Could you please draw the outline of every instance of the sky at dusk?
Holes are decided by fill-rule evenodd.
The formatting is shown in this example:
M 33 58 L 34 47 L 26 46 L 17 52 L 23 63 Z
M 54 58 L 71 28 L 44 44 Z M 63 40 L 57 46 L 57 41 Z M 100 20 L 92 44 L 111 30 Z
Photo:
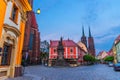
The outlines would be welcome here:
M 82 33 L 82 25 L 84 26 L 85 34 L 88 38 L 88 28 L 90 25 L 92 35 L 94 38 L 95 46 L 96 50 L 96 54 L 98 54 L 99 51 L 103 50 L 108 51 L 112 46 L 113 42 L 115 39 L 120 33 L 120 0 L 34 0 L 34 5 L 33 10 L 36 11 L 39 7 L 41 11 L 41 13 L 40 15 L 36 15 L 37 22 L 39 27 L 39 30 L 41 34 L 41 41 L 46 40 L 48 41 L 53 40 L 59 40 L 62 35 L 63 39 L 68 39 L 68 38 L 73 40 L 76 42 L 77 42 L 81 39 Z

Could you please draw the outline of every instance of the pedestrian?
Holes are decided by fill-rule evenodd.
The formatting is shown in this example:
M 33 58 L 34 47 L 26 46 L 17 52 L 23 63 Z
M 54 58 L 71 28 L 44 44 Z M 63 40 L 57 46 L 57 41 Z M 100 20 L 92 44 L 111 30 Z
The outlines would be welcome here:
M 25 54 L 25 66 L 27 66 L 29 62 L 29 58 L 28 49 Z

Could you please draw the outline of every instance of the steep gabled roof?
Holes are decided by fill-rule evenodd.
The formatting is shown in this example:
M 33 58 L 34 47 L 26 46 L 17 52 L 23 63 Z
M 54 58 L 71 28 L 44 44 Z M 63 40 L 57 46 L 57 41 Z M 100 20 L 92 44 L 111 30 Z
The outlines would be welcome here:
M 117 44 L 120 40 L 120 34 L 115 40 L 115 44 Z
M 64 47 L 77 47 L 77 44 L 72 40 L 63 40 L 62 44 L 63 44 Z M 51 40 L 50 43 L 50 47 L 57 47 L 59 42 L 59 40 Z
M 108 53 L 106 51 L 102 51 L 100 52 L 99 52 L 98 56 L 102 57 L 100 58 L 103 59 L 107 56 L 108 56 Z
M 88 52 L 87 49 L 87 48 L 84 43 L 83 43 L 80 41 L 77 43 L 80 48 L 86 52 Z

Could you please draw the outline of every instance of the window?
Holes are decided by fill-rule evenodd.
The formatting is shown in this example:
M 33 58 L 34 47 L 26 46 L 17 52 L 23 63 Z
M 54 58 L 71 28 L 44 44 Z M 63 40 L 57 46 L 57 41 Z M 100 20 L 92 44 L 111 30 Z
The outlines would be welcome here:
M 54 53 L 56 53 L 56 49 L 54 49 Z
M 34 35 L 33 33 L 30 33 L 30 39 L 29 44 L 29 48 L 31 51 L 33 47 Z
M 73 53 L 73 49 L 70 49 L 70 52 Z
M 13 6 L 10 19 L 14 22 L 17 23 L 18 17 L 18 8 L 14 3 Z
M 2 58 L 1 65 L 10 65 L 11 56 L 12 46 L 11 45 L 5 44 L 4 46 L 3 55 L 2 53 Z

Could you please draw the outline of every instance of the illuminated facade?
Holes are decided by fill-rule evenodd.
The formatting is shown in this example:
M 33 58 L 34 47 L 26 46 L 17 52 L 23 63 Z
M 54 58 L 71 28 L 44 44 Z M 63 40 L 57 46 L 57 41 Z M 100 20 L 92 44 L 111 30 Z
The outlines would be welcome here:
M 63 56 L 66 61 L 70 64 L 72 62 L 77 63 L 78 55 L 78 47 L 76 43 L 72 40 L 71 40 L 67 39 L 69 40 L 64 40 L 63 39 L 62 44 L 64 48 L 64 51 Z M 58 54 L 57 47 L 58 49 L 59 40 L 54 41 L 56 40 L 52 41 L 54 40 L 50 41 L 49 54 L 49 66 L 50 66 L 54 65 L 54 61 L 55 63 L 58 58 Z
M 32 10 L 32 9 L 27 0 L 1 0 L 0 3 L 0 12 L 1 10 L 0 19 L 0 80 L 5 78 L 12 77 L 20 76 L 21 74 L 21 63 L 22 51 L 24 36 L 25 23 L 27 19 L 26 16 L 26 11 L 28 11 Z

